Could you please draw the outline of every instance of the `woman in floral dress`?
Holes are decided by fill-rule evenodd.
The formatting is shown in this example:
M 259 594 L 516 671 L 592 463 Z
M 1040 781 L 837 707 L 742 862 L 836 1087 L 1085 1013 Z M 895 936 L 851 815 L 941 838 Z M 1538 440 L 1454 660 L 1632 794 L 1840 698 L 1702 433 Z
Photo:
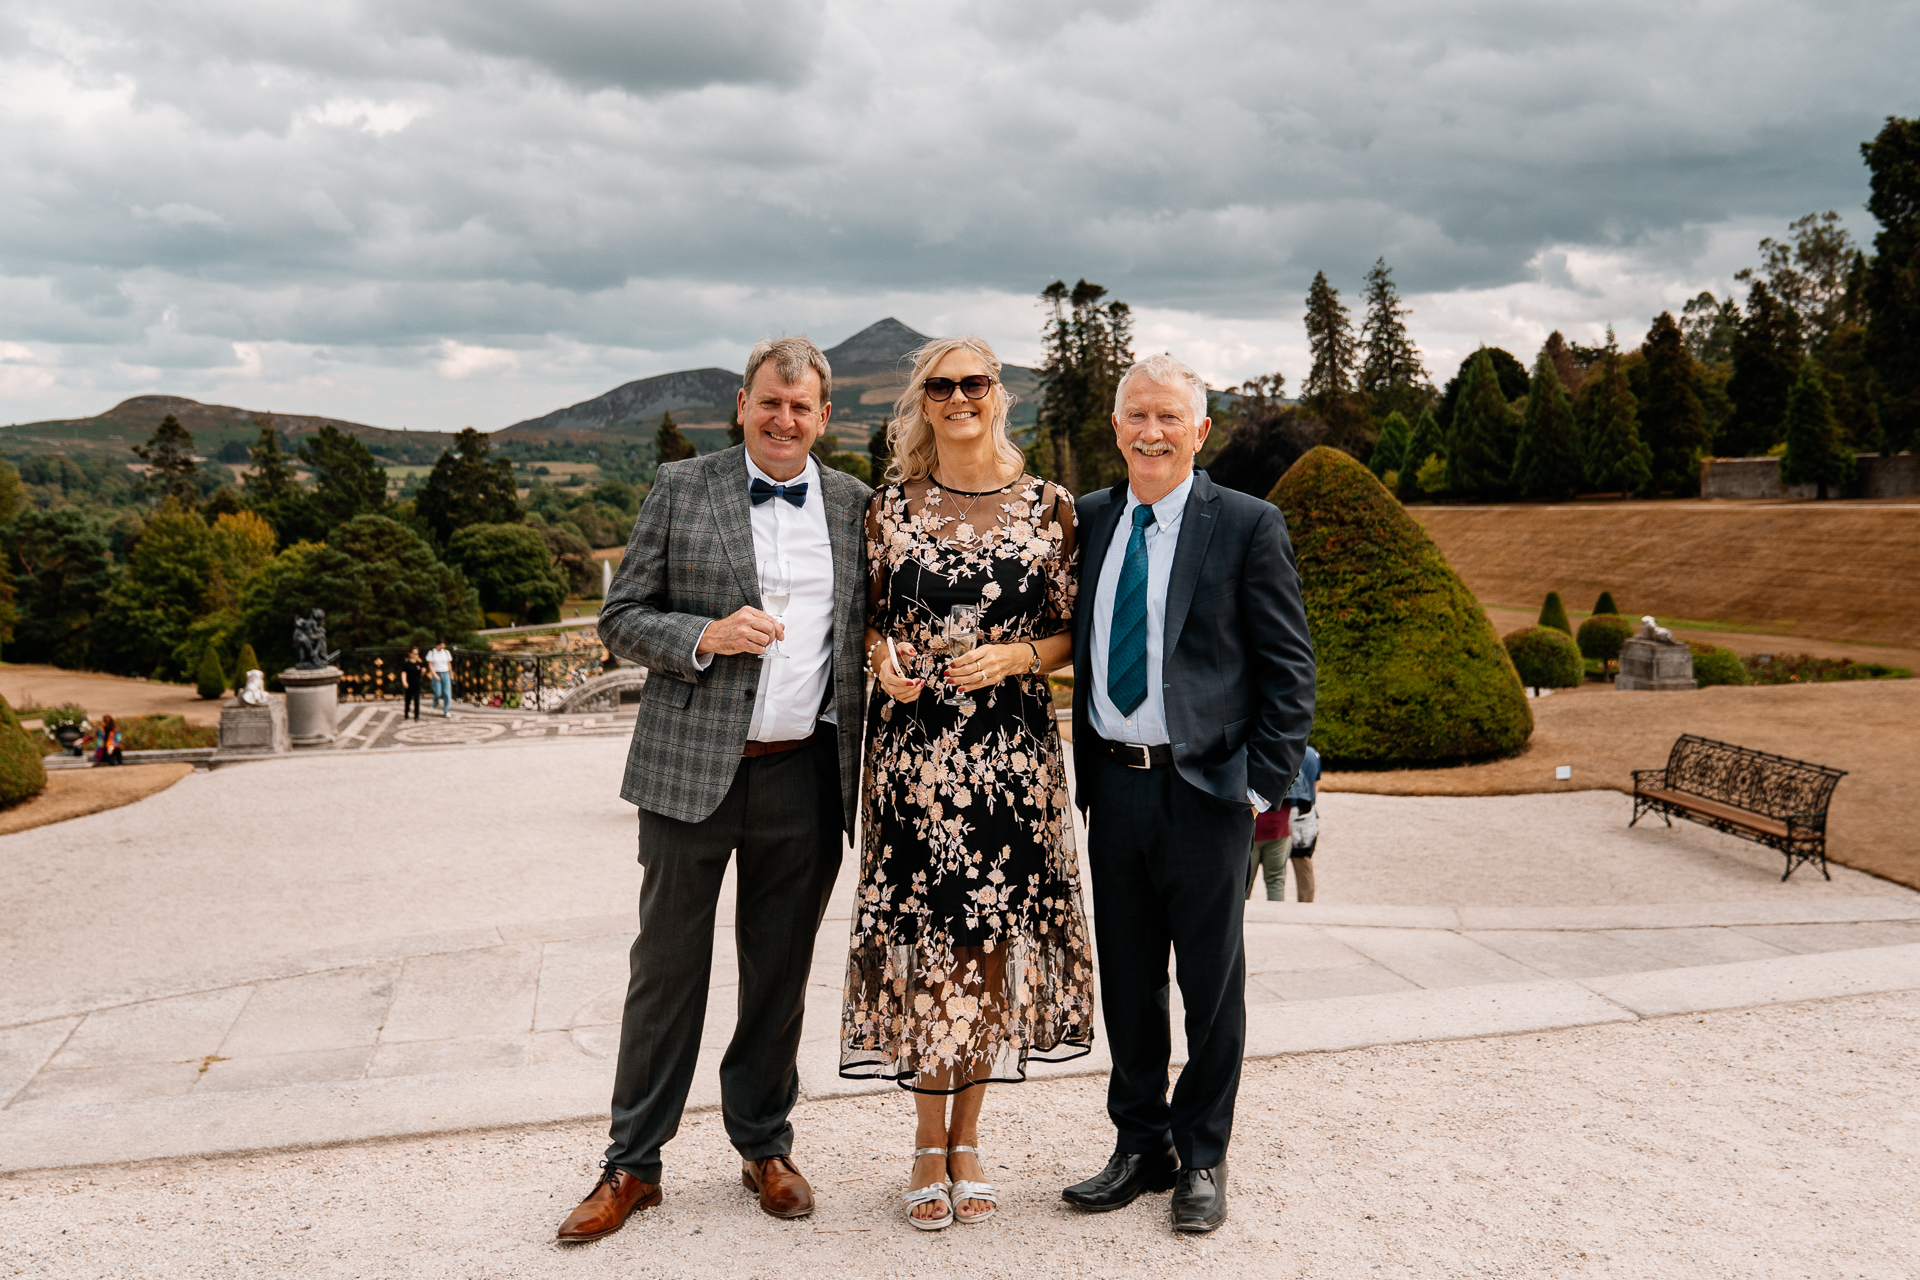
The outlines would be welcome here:
M 894 459 L 866 519 L 871 599 L 866 659 L 878 682 L 870 700 L 862 808 L 863 846 L 842 1030 L 842 1076 L 891 1079 L 913 1092 L 917 1111 L 916 1161 L 906 1197 L 909 1219 L 924 1230 L 983 1220 L 995 1211 L 994 1189 L 981 1179 L 977 1126 L 987 1084 L 1022 1082 L 1028 1058 L 1060 1062 L 1089 1052 L 1093 1035 L 1093 966 L 1081 898 L 1066 775 L 1045 674 L 1071 661 L 1076 553 L 1073 501 L 1063 489 L 1023 472 L 1021 454 L 1006 435 L 1009 396 L 991 348 L 977 339 L 955 337 L 922 347 L 888 433 Z M 978 646 L 960 658 L 946 652 L 946 619 L 954 605 L 979 606 Z M 948 705 L 956 690 L 970 696 L 971 707 Z

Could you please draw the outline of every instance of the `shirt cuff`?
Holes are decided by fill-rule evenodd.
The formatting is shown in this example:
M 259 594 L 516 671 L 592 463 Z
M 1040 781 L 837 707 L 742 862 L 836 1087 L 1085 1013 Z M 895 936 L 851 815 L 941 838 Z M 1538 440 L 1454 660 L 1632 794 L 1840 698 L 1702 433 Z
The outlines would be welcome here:
M 1247 794 L 1250 803 L 1258 813 L 1265 813 L 1271 808 L 1271 804 L 1250 787 Z
M 706 629 L 712 625 L 711 621 L 704 626 L 696 641 L 690 656 L 692 664 L 696 670 L 705 671 L 711 664 L 715 655 L 711 654 L 700 654 L 699 645 L 704 638 Z

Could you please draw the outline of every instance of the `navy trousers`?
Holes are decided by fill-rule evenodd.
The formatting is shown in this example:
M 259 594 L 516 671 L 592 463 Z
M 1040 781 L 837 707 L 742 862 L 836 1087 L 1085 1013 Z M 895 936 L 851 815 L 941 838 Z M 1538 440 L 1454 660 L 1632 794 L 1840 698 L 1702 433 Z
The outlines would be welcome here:
M 1245 1043 L 1245 962 L 1242 929 L 1253 818 L 1247 805 L 1232 805 L 1190 786 L 1171 765 L 1147 770 L 1131 769 L 1098 751 L 1089 799 L 1089 856 L 1094 902 L 1102 1008 L 1113 1061 L 1107 1105 L 1121 1153 L 1146 1154 L 1173 1149 L 1187 1168 L 1216 1168 L 1226 1156 Z M 1189 1057 L 1169 1097 L 1169 951 L 1175 960 L 1183 1002 Z

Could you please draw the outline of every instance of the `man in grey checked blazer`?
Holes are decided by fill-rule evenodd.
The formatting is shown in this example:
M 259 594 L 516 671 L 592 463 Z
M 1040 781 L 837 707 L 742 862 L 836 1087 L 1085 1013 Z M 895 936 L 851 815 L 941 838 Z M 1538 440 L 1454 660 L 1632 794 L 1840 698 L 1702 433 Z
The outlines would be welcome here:
M 609 650 L 649 668 L 621 791 L 639 810 L 639 859 L 645 869 L 613 1092 L 611 1136 L 601 1180 L 559 1229 L 562 1242 L 596 1239 L 620 1228 L 632 1212 L 659 1202 L 663 1146 L 675 1134 L 697 1061 L 705 1013 L 717 901 L 729 857 L 737 860 L 738 1021 L 720 1066 L 724 1121 L 743 1162 L 742 1180 L 774 1217 L 800 1217 L 812 1211 L 812 1191 L 790 1157 L 803 1003 L 814 943 L 856 810 L 864 692 L 863 639 L 867 598 L 862 539 L 868 487 L 854 477 L 816 465 L 808 453 L 830 419 L 831 371 L 823 354 L 805 337 L 763 341 L 750 354 L 737 404 L 745 445 L 660 467 L 600 614 L 599 635 Z M 791 601 L 780 619 L 763 610 L 760 563 L 784 559 L 792 571 Z

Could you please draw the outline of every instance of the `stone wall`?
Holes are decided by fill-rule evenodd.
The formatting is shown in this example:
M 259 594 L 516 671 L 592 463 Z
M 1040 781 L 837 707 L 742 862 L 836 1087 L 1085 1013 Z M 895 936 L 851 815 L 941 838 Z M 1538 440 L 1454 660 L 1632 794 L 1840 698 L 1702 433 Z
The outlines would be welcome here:
M 1705 498 L 1815 498 L 1817 491 L 1814 485 L 1781 486 L 1779 477 L 1780 459 L 1773 457 L 1713 458 L 1702 461 L 1701 496 Z M 1856 454 L 1857 481 L 1831 496 L 1851 498 L 1885 498 L 1920 493 L 1920 455 L 1905 453 L 1888 457 L 1875 454 Z

